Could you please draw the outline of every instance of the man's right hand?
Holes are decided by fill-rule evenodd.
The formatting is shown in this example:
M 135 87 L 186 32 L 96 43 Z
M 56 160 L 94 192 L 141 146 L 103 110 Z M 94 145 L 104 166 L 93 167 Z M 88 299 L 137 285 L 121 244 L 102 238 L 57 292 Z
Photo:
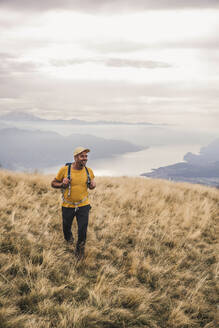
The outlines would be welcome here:
M 68 178 L 64 178 L 62 182 L 62 186 L 63 188 L 67 188 L 70 183 L 70 180 Z
M 55 178 L 54 179 L 51 183 L 51 186 L 54 188 L 65 188 L 63 189 L 67 188 L 70 183 L 70 180 L 68 178 L 64 178 L 63 181 L 60 181 Z

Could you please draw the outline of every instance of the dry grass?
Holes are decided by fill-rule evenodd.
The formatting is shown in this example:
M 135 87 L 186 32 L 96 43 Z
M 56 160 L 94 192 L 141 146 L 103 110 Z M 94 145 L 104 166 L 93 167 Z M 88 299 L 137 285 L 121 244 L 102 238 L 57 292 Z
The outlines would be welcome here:
M 50 188 L 51 176 L 10 173 L 6 171 L 0 171 L 1 196 L 0 209 L 0 328 L 100 328 L 146 327 L 151 328 L 197 328 L 201 327 L 210 328 L 216 327 L 217 293 L 216 279 L 218 272 L 216 253 L 216 222 L 219 217 L 219 190 L 196 185 L 138 178 L 97 178 L 98 188 L 91 193 L 92 210 L 90 220 L 85 260 L 76 263 L 72 248 L 64 244 L 61 225 L 60 192 Z

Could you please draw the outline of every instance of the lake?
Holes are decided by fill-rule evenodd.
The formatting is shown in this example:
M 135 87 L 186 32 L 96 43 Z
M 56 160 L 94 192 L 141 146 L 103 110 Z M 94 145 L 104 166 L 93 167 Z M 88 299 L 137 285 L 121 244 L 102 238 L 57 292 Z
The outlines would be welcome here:
M 185 126 L 163 125 L 127 125 L 123 124 L 119 125 L 112 124 L 100 125 L 83 125 L 61 124 L 42 122 L 17 122 L 15 124 L 11 122 L 11 126 L 15 125 L 19 128 L 29 129 L 33 130 L 37 129 L 47 131 L 52 131 L 60 134 L 66 137 L 71 134 L 93 135 L 101 138 L 112 139 L 125 140 L 137 145 L 147 148 L 137 152 L 132 152 L 112 157 L 95 160 L 92 159 L 92 153 L 95 152 L 95 144 L 89 156 L 88 166 L 92 168 L 96 176 L 138 176 L 143 173 L 149 172 L 153 169 L 183 161 L 184 155 L 188 152 L 199 153 L 201 147 L 205 146 L 215 138 L 215 134 L 200 132 L 192 130 L 187 130 Z M 40 172 L 55 174 L 58 170 L 60 166 L 46 168 Z

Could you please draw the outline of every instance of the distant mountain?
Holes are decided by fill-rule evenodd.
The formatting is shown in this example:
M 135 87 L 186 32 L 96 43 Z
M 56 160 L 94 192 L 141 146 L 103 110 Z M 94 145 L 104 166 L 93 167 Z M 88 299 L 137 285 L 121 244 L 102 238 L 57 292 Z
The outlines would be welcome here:
M 0 116 L 0 121 L 22 121 L 20 122 L 27 121 L 44 121 L 44 120 L 32 114 L 21 112 L 13 112 Z
M 219 139 L 217 139 L 215 140 L 207 146 L 200 149 L 200 154 L 196 155 L 189 152 L 184 156 L 184 160 L 189 163 L 195 165 L 201 166 L 205 166 L 214 162 L 215 162 L 219 161 Z
M 68 120 L 53 120 L 43 119 L 39 117 L 32 114 L 21 112 L 13 112 L 0 116 L 0 121 L 7 122 L 34 122 L 47 123 L 66 124 L 64 123 L 71 124 L 88 124 L 89 122 L 84 121 L 76 119 Z
M 198 155 L 188 152 L 184 157 L 185 162 L 177 163 L 176 164 L 158 168 L 159 169 L 153 169 L 152 172 L 140 174 L 143 176 L 154 178 L 167 179 L 177 181 L 182 181 L 195 183 L 199 183 L 214 186 L 219 186 L 219 140 L 218 138 L 206 147 L 202 147 Z
M 127 122 L 109 121 L 102 121 L 104 120 L 99 121 L 95 121 L 91 122 L 83 120 L 76 119 L 62 120 L 55 120 L 43 119 L 36 116 L 35 115 L 22 112 L 10 112 L 10 113 L 0 116 L 0 121 L 13 122 L 38 122 L 50 124 L 60 124 L 85 125 L 140 125 L 153 126 L 154 124 L 146 122 L 132 123 Z
M 15 128 L 0 129 L 0 162 L 2 167 L 14 170 L 21 169 L 35 169 L 51 167 L 65 163 L 73 160 L 73 149 L 78 146 L 84 146 L 90 148 L 92 151 L 90 155 L 92 159 L 112 157 L 118 154 L 122 154 L 128 152 L 135 152 L 143 149 L 144 148 L 128 142 L 119 140 L 110 140 L 89 135 L 72 134 L 71 136 L 66 137 L 54 132 L 32 131 L 22 130 Z

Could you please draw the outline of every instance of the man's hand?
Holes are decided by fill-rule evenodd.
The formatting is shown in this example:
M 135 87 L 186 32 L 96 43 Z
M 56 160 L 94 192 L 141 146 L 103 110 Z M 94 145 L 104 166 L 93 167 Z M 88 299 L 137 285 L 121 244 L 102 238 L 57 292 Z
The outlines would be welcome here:
M 68 178 L 64 178 L 62 182 L 62 186 L 63 188 L 67 188 L 70 183 L 70 180 Z
M 96 186 L 96 182 L 93 180 L 91 180 L 89 185 L 89 189 L 94 189 Z
M 67 188 L 70 182 L 71 181 L 67 178 L 64 178 L 63 181 L 60 181 L 55 178 L 51 183 L 51 186 L 54 188 Z

